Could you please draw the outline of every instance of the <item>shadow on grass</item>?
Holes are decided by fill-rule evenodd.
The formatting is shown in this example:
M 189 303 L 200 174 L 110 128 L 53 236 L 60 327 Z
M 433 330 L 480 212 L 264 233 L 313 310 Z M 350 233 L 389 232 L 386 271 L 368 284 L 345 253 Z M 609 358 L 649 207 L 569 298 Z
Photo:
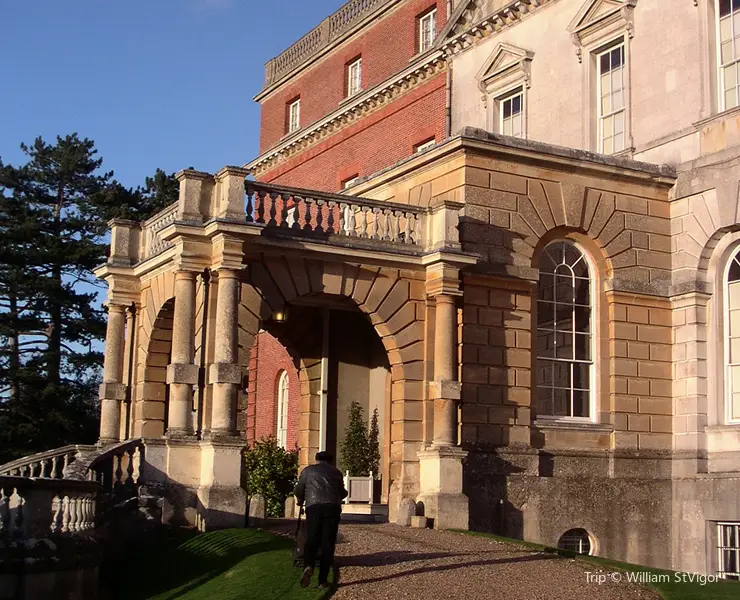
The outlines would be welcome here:
M 265 532 L 246 529 L 242 530 L 228 530 L 198 535 L 191 532 L 171 532 L 159 535 L 148 543 L 130 549 L 126 556 L 105 567 L 103 578 L 112 600 L 173 600 L 211 597 L 215 593 L 225 598 L 238 596 L 240 591 L 248 590 L 260 598 L 292 598 L 297 591 L 298 574 L 291 566 L 291 541 Z

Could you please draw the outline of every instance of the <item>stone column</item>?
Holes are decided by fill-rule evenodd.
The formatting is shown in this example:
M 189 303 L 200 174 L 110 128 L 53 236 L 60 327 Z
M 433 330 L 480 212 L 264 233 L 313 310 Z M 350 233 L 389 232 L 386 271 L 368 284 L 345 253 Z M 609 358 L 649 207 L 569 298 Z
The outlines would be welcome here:
M 428 384 L 429 398 L 434 404 L 433 444 L 418 453 L 420 464 L 420 493 L 416 500 L 424 505 L 424 516 L 432 519 L 436 529 L 467 529 L 469 522 L 468 498 L 462 493 L 463 461 L 468 454 L 457 446 L 457 404 L 460 399 L 460 384 L 458 380 L 458 325 L 456 299 L 459 295 L 459 271 L 453 266 L 440 262 L 427 269 L 427 292 L 435 300 L 434 355 L 433 381 Z
M 433 446 L 456 446 L 457 439 L 456 414 L 457 416 L 456 402 L 459 398 L 459 394 L 455 393 L 458 386 L 457 381 L 457 314 L 454 297 L 447 295 L 436 296 L 434 356 L 434 383 L 432 387 L 434 394 L 434 415 Z
M 108 319 L 106 337 L 103 382 L 100 387 L 99 394 L 101 402 L 100 439 L 102 443 L 119 441 L 120 431 L 120 417 L 121 403 L 125 398 L 125 386 L 122 381 L 123 373 L 125 326 L 126 319 L 124 306 L 116 304 L 108 304 Z
M 238 329 L 239 272 L 231 269 L 218 270 L 218 289 L 216 313 L 215 336 L 216 342 L 215 347 L 214 362 L 210 367 L 209 379 L 213 386 L 211 433 L 215 436 L 235 436 L 235 400 L 238 386 L 241 381 L 241 369 L 238 363 L 237 333 Z
M 175 273 L 175 304 L 173 324 L 171 363 L 167 371 L 167 382 L 170 386 L 167 432 L 168 436 L 192 435 L 192 408 L 193 388 L 198 382 L 198 367 L 194 363 L 195 301 L 195 286 L 197 274 L 193 271 L 182 270 Z

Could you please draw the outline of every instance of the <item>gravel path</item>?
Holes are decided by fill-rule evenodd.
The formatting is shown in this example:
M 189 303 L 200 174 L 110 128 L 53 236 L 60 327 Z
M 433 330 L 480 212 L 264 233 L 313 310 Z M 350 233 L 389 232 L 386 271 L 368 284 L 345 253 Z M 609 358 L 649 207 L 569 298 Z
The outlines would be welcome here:
M 596 572 L 599 568 L 582 562 L 561 558 L 490 539 L 449 532 L 405 528 L 390 524 L 378 525 L 342 524 L 337 547 L 337 564 L 340 570 L 339 587 L 332 596 L 333 600 L 394 599 L 445 600 L 476 600 L 480 599 L 523 600 L 659 600 L 659 594 L 634 584 L 609 582 L 601 584 L 587 581 L 586 571 Z

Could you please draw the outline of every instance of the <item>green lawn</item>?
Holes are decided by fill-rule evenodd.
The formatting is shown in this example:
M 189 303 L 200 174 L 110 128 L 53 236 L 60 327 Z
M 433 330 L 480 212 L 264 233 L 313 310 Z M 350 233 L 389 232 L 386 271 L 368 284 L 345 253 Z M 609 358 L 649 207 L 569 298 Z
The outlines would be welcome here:
M 538 551 L 556 554 L 568 558 L 573 558 L 594 565 L 593 572 L 600 570 L 607 573 L 620 572 L 629 573 L 647 573 L 658 575 L 667 576 L 670 581 L 666 582 L 644 583 L 649 587 L 657 591 L 666 600 L 738 600 L 740 596 L 740 583 L 732 581 L 720 581 L 703 585 L 696 581 L 676 581 L 676 576 L 674 572 L 610 560 L 604 558 L 580 555 L 575 553 L 528 542 L 485 533 L 462 531 L 466 534 L 491 538 L 500 541 L 519 545 Z
M 219 531 L 200 535 L 190 534 L 171 534 L 129 554 L 128 559 L 109 566 L 105 577 L 110 583 L 109 588 L 115 600 L 293 600 L 318 600 L 329 595 L 326 590 L 316 590 L 316 576 L 310 589 L 299 588 L 300 569 L 292 566 L 291 540 L 253 529 Z

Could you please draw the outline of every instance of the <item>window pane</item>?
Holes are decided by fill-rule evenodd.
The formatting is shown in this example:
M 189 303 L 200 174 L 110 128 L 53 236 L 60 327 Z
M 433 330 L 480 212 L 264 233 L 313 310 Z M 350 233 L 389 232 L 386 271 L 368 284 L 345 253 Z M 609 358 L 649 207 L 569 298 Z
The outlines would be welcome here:
M 538 286 L 538 298 L 542 300 L 546 300 L 550 301 L 554 300 L 554 277 L 550 273 L 541 273 Z M 739 304 L 738 308 L 740 308 Z
M 736 74 L 737 72 L 736 67 L 736 63 L 723 69 L 724 75 L 724 86 L 726 90 L 731 89 L 735 87 L 737 83 L 737 79 Z
M 573 391 L 573 417 L 589 418 L 590 414 L 590 396 L 588 391 Z
M 619 133 L 614 137 L 613 144 L 613 151 L 618 152 L 624 149 L 625 145 L 624 144 L 624 133 Z
M 734 420 L 740 420 L 740 393 L 732 395 L 732 404 L 730 413 L 730 418 Z
M 574 293 L 573 278 L 559 275 L 555 275 L 555 297 L 556 301 L 569 304 L 573 302 L 574 298 Z
M 512 111 L 515 115 L 516 114 L 521 112 L 521 95 L 516 95 L 512 100 L 512 106 L 513 104 Z
M 735 337 L 740 336 L 740 310 L 731 310 L 730 313 L 730 336 Z
M 623 63 L 623 48 L 624 47 L 620 46 L 611 51 L 611 68 L 614 69 L 622 65 Z
M 511 116 L 512 112 L 512 99 L 508 99 L 503 102 L 503 113 L 504 119 L 508 118 Z
M 622 77 L 623 71 L 621 67 L 612 71 L 611 76 L 611 86 L 612 92 L 620 91 L 623 87 Z
M 576 306 L 574 310 L 575 314 L 575 331 L 579 333 L 590 333 L 591 316 L 591 312 L 590 308 L 581 306 Z
M 559 416 L 563 417 L 570 416 L 571 393 L 570 390 L 564 389 L 553 389 L 553 416 Z
M 573 388 L 581 390 L 590 390 L 590 365 L 583 363 L 573 363 Z
M 576 334 L 575 339 L 575 359 L 578 360 L 591 361 L 591 336 L 587 334 Z
M 603 153 L 608 155 L 613 153 L 613 141 L 611 137 L 607 138 L 605 138 L 603 144 Z
M 537 336 L 537 356 L 544 358 L 554 358 L 555 354 L 555 332 L 550 331 L 540 330 Z M 549 383 L 552 377 L 552 372 L 550 368 L 550 378 L 548 381 Z
M 588 279 L 580 278 L 574 278 L 575 294 L 574 293 L 575 303 L 579 305 L 590 306 L 590 282 Z
M 721 48 L 721 60 L 724 65 L 732 61 L 733 57 L 733 43 L 731 40 L 722 43 Z
M 512 128 L 512 135 L 516 137 L 522 137 L 523 133 L 523 126 L 521 114 L 520 112 L 518 115 L 514 117 L 512 123 L 513 123 Z
M 624 112 L 620 112 L 615 114 L 613 118 L 614 133 L 616 135 L 624 132 Z
M 557 388 L 571 388 L 571 362 L 555 361 L 553 364 L 553 386 Z
M 552 267 L 553 271 L 558 265 L 563 264 L 564 256 L 564 244 L 560 243 L 549 245 L 546 251 L 550 256 L 552 261 Z
M 724 17 L 725 16 L 730 14 L 731 8 L 731 4 L 730 0 L 719 0 L 720 10 L 720 16 Z
M 610 57 L 609 53 L 606 53 L 601 56 L 600 61 L 600 70 L 601 74 L 606 73 L 610 70 Z
M 538 304 L 538 323 L 537 325 L 539 329 L 550 330 L 555 330 L 554 315 L 555 304 L 540 301 Z
M 502 130 L 503 135 L 512 135 L 512 122 L 510 119 L 506 119 L 503 123 L 503 132 Z
M 538 386 L 545 386 L 549 388 L 553 386 L 553 362 L 539 359 L 537 362 L 536 377 Z
M 556 332 L 555 335 L 556 345 L 555 350 L 556 354 L 556 358 L 566 360 L 573 360 L 574 356 L 573 340 L 573 336 L 571 332 L 564 333 L 562 332 Z
M 537 387 L 537 405 L 538 413 L 549 416 L 553 416 L 553 401 L 552 397 L 553 391 L 551 387 Z

